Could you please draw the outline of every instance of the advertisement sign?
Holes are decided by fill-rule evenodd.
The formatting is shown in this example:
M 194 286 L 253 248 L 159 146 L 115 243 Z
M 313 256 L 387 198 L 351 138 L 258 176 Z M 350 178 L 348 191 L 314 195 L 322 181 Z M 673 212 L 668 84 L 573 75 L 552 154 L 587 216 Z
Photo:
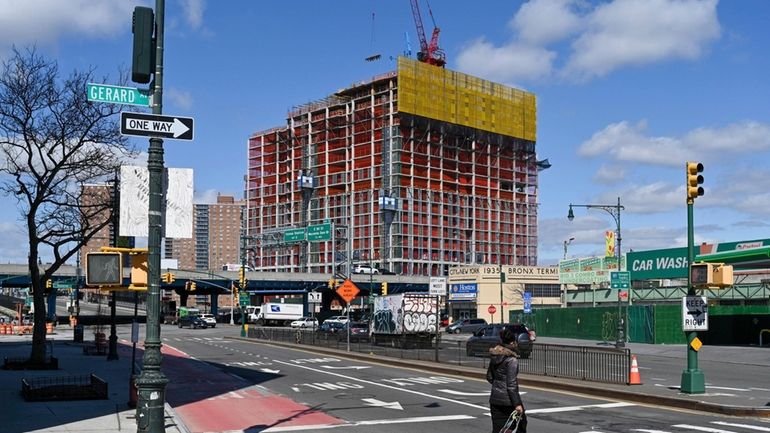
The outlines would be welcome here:
M 679 248 L 675 248 L 634 252 L 629 252 L 627 255 L 628 271 L 631 271 L 631 280 L 657 279 L 687 278 L 688 267 L 687 252 L 686 246 Z M 695 245 L 695 255 L 699 254 L 700 247 Z
M 532 293 L 530 292 L 525 291 L 524 293 L 523 291 L 523 312 L 527 314 L 531 313 L 532 311 L 531 305 L 532 301 Z
M 449 292 L 449 300 L 470 301 L 475 301 L 477 297 L 477 284 L 473 283 L 474 284 L 451 284 Z
M 605 256 L 610 257 L 615 256 L 615 231 L 605 231 Z

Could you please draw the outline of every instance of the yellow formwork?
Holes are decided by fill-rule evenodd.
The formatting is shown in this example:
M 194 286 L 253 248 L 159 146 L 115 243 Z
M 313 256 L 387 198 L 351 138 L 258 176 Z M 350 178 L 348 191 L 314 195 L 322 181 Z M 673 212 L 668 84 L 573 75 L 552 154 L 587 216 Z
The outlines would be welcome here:
M 403 112 L 532 141 L 536 141 L 536 98 L 534 94 L 462 73 L 441 68 L 404 57 L 398 57 L 398 111 Z

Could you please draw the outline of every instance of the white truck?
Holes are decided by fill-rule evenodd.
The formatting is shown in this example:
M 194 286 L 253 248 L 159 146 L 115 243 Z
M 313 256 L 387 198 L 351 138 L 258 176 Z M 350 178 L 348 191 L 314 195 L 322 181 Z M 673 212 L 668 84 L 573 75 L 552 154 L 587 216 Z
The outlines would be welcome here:
M 259 325 L 268 325 L 272 324 L 282 326 L 288 326 L 291 322 L 299 319 L 303 317 L 304 309 L 304 305 L 302 304 L 274 303 L 264 303 L 259 307 L 260 309 L 256 316 L 256 323 Z
M 260 306 L 244 306 L 244 314 L 246 323 L 256 323 L 260 312 L 261 308 Z

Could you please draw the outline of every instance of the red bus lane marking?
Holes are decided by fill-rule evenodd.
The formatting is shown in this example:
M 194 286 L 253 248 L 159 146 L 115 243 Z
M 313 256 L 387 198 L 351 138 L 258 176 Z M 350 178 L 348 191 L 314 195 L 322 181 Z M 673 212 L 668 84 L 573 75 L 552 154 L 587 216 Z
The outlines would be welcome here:
M 256 428 L 346 424 L 343 420 L 329 415 L 320 410 L 300 404 L 288 398 L 272 394 L 265 387 L 251 385 L 206 363 L 195 360 L 183 352 L 164 344 L 162 348 L 163 356 L 163 370 L 170 381 L 167 387 L 166 399 L 191 432 L 209 432 L 213 431 L 244 430 Z

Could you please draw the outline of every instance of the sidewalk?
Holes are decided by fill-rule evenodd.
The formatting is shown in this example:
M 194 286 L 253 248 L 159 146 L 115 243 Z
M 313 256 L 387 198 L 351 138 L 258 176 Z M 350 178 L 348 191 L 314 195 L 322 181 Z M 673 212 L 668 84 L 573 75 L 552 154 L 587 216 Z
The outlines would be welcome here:
M 40 432 L 117 432 L 136 431 L 135 410 L 128 407 L 131 345 L 119 341 L 118 348 L 119 360 L 107 361 L 104 355 L 83 355 L 82 344 L 73 342 L 73 330 L 67 326 L 59 326 L 54 334 L 49 334 L 48 339 L 52 344 L 52 355 L 58 359 L 60 370 L 0 370 L 0 424 L 4 433 Z M 108 399 L 40 402 L 26 402 L 20 393 L 22 378 L 86 375 L 92 373 L 108 383 Z M 28 357 L 31 349 L 31 335 L 1 335 L 0 340 L 0 357 Z M 165 426 L 168 433 L 186 433 L 186 428 L 178 423 L 176 416 L 170 406 L 166 405 Z M 84 338 L 89 339 L 88 330 Z M 137 359 L 141 352 L 138 348 Z

